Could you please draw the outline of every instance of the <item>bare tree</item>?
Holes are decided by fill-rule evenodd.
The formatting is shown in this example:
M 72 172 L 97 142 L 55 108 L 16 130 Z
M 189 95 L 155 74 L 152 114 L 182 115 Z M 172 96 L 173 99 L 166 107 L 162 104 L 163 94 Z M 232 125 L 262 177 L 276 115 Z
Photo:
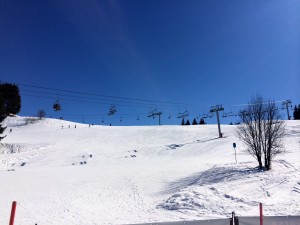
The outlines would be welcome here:
M 43 111 L 42 109 L 38 111 L 38 114 L 37 114 L 40 120 L 44 117 L 45 117 L 46 114 L 44 110 Z
M 281 116 L 276 106 L 274 101 L 264 102 L 263 98 L 258 95 L 252 99 L 248 105 L 245 110 L 241 111 L 239 114 L 242 123 L 238 126 L 237 131 L 237 135 L 240 140 L 245 144 L 246 148 L 246 152 L 255 157 L 258 162 L 260 170 L 263 168 L 263 163 L 266 170 L 271 170 L 271 163 L 275 156 L 284 152 L 284 148 L 282 140 L 285 134 L 285 124 L 283 120 L 281 120 Z

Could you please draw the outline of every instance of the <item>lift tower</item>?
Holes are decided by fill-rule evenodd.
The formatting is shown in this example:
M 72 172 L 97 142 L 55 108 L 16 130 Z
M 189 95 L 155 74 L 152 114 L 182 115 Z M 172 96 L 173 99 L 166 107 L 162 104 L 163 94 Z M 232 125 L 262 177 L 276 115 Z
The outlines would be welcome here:
M 282 109 L 287 109 L 287 112 L 288 120 L 290 120 L 289 109 L 289 107 L 292 107 L 291 102 L 291 100 L 286 100 L 282 102 L 282 107 L 283 105 Z
M 211 113 L 216 112 L 218 125 L 219 137 L 220 138 L 222 138 L 221 128 L 220 126 L 219 111 L 223 111 L 224 109 L 222 105 L 214 105 L 216 106 L 211 106 L 211 110 L 210 111 Z

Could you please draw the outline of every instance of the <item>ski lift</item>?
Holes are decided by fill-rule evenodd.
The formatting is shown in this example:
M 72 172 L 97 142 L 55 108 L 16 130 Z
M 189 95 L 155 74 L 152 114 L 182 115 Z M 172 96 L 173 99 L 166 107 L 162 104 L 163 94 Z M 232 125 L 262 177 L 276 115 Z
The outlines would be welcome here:
M 168 119 L 171 119 L 171 113 L 168 117 Z
M 159 111 L 158 111 L 157 107 L 152 110 L 150 108 L 148 115 L 148 117 L 153 117 L 154 120 L 155 116 L 159 116 L 163 113 Z
M 111 105 L 109 109 L 109 111 L 108 115 L 113 115 L 117 112 L 116 107 L 115 105 Z
M 57 99 L 55 103 L 54 102 L 53 107 L 54 111 L 60 111 L 62 109 L 60 103 L 59 104 L 59 99 Z
M 227 113 L 226 114 L 223 110 L 222 117 L 224 118 L 228 116 Z
M 124 121 L 123 120 L 122 115 L 120 118 L 120 122 Z
M 234 114 L 231 110 L 227 115 L 229 117 L 235 116 L 234 115 Z
M 140 120 L 138 115 L 137 118 L 138 122 Z
M 187 110 L 183 111 L 185 112 L 180 113 L 180 110 L 177 117 L 178 118 L 184 118 L 188 116 L 189 116 L 189 114 Z

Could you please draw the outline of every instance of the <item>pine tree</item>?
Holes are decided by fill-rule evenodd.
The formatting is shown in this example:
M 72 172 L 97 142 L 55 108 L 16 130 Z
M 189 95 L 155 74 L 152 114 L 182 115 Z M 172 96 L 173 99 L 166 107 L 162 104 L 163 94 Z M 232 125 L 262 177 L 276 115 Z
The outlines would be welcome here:
M 297 120 L 298 114 L 298 109 L 296 105 L 295 104 L 294 110 L 293 117 L 294 115 L 294 120 Z
M 189 122 L 188 118 L 185 124 L 186 125 L 190 125 L 190 120 Z
M 193 125 L 198 125 L 198 124 L 195 118 L 194 117 L 192 124 Z
M 199 125 L 204 125 L 205 123 L 204 119 L 202 117 L 199 123 Z
M 17 85 L 9 83 L 0 83 L 0 115 L 6 116 L 5 117 L 10 115 L 11 114 L 16 114 L 20 112 L 21 106 L 21 99 L 20 95 L 19 88 Z
M 2 127 L 1 123 L 0 126 L 0 134 L 2 134 L 6 128 L 7 127 Z M 6 135 L 4 136 L 0 136 L 0 142 L 4 137 L 5 139 Z
M 0 83 L 0 135 L 3 133 L 6 128 L 2 126 L 2 122 L 3 122 L 5 118 L 11 114 L 16 114 L 20 112 L 21 106 L 21 99 L 18 86 L 14 84 L 6 83 Z M 0 136 L 0 142 L 1 140 L 6 137 L 4 136 Z
M 295 119 L 298 120 L 300 120 L 300 103 L 297 108 L 296 117 Z
M 181 125 L 185 125 L 185 121 L 183 117 L 182 120 Z

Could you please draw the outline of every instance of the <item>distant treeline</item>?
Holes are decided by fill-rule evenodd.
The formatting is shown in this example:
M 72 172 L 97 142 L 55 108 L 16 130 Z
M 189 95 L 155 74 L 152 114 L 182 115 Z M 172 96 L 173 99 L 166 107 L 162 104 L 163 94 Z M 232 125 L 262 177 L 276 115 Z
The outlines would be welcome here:
M 206 124 L 203 118 L 200 119 L 199 124 L 196 119 L 195 117 L 192 122 L 192 125 L 199 125 L 197 124 L 202 125 Z M 186 119 L 182 118 L 181 125 L 191 125 L 189 119 L 185 120 Z

